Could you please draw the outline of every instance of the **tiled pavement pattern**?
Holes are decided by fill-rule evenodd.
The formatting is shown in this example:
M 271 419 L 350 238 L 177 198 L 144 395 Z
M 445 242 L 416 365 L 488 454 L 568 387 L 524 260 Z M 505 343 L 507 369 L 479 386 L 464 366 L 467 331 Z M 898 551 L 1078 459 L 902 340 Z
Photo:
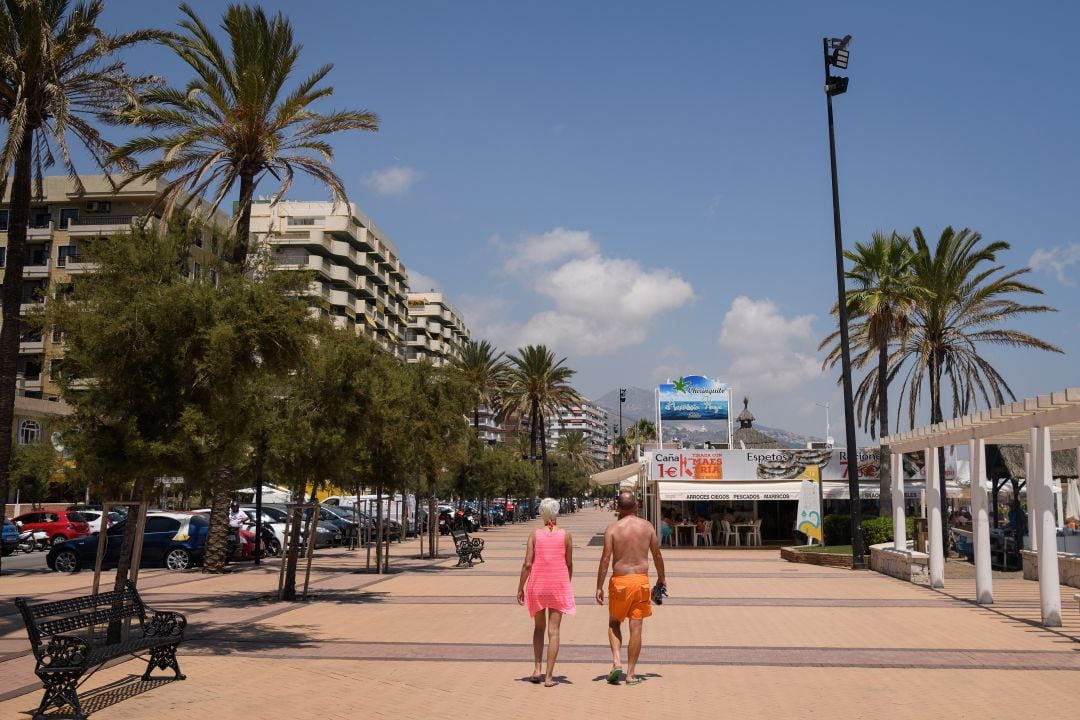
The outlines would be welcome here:
M 1080 618 L 1071 588 L 1064 589 L 1066 627 L 1051 631 L 1038 626 L 1037 584 L 1021 580 L 996 580 L 994 607 L 973 605 L 973 580 L 949 580 L 947 592 L 935 592 L 874 574 L 784 563 L 775 550 L 666 549 L 671 596 L 646 624 L 641 670 L 649 679 L 638 687 L 607 686 L 606 611 L 592 601 L 599 547 L 595 538 L 612 516 L 588 509 L 560 520 L 575 536 L 575 588 L 578 616 L 564 620 L 558 686 L 549 690 L 523 681 L 531 668 L 530 619 L 513 601 L 526 536 L 538 523 L 484 532 L 486 564 L 455 570 L 454 560 L 418 561 L 415 542 L 393 547 L 393 573 L 382 577 L 363 573 L 365 551 L 321 553 L 312 576 L 314 602 L 286 606 L 268 600 L 278 581 L 275 564 L 218 577 L 144 570 L 139 585 L 150 605 L 188 613 L 190 639 L 180 654 L 186 682 L 137 682 L 143 664 L 131 661 L 101 670 L 83 688 L 93 718 L 191 718 L 201 711 L 232 718 L 493 718 L 516 717 L 738 718 L 1007 718 L 1071 715 L 1080 679 Z M 40 698 L 25 635 L 10 599 L 21 594 L 55 598 L 87 591 L 90 577 L 26 574 L 0 577 L 0 720 L 28 717 Z

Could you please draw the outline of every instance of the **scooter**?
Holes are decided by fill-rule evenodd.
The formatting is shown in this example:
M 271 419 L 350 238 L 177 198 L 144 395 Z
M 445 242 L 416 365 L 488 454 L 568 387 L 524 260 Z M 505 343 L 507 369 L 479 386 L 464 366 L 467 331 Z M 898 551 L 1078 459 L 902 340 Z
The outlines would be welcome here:
M 47 551 L 50 546 L 48 534 L 44 531 L 25 530 L 20 532 L 17 549 L 25 553 L 33 552 L 34 550 Z

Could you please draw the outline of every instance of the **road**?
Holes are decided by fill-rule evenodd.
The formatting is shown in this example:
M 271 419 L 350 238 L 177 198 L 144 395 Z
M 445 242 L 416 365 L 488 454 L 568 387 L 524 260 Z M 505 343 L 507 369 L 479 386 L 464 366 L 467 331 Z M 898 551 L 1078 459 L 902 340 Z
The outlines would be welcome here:
M 5 574 L 9 571 L 16 571 L 39 570 L 45 572 L 50 572 L 45 562 L 47 551 L 39 552 L 26 553 L 17 552 L 9 556 L 3 557 L 2 562 L 2 569 Z

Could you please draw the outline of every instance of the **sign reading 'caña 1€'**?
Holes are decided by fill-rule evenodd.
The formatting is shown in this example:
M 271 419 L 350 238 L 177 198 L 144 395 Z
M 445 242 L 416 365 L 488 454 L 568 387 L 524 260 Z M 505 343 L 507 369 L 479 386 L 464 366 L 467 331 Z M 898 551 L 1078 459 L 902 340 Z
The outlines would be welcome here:
M 673 382 L 659 385 L 659 397 L 660 419 L 665 420 L 726 420 L 729 416 L 729 388 L 727 384 L 714 381 L 699 375 L 688 375 L 680 378 Z

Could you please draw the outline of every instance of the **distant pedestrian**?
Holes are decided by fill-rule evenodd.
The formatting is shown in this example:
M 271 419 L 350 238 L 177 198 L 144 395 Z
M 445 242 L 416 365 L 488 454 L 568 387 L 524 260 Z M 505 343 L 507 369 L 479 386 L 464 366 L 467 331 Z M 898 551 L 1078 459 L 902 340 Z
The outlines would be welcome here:
M 540 683 L 545 630 L 548 638 L 548 658 L 543 681 L 546 688 L 555 685 L 554 667 L 559 649 L 561 620 L 564 614 L 576 615 L 576 608 L 571 582 L 573 570 L 572 555 L 572 538 L 569 532 L 557 526 L 556 520 L 559 510 L 558 500 L 546 498 L 540 502 L 539 510 L 545 526 L 530 534 L 521 573 L 517 596 L 518 603 L 526 606 L 534 621 L 533 639 L 534 667 L 530 680 L 535 683 Z
M 619 494 L 617 505 L 619 518 L 605 530 L 604 543 L 597 579 L 596 598 L 598 604 L 604 604 L 604 584 L 610 563 L 612 574 L 608 587 L 609 621 L 608 636 L 614 662 L 606 680 L 612 684 L 617 684 L 622 671 L 620 658 L 622 641 L 621 623 L 629 618 L 630 633 L 626 681 L 627 685 L 637 685 L 642 679 L 635 673 L 641 647 L 643 619 L 652 615 L 651 600 L 656 597 L 658 604 L 666 593 L 666 573 L 656 534 L 650 522 L 636 516 L 637 501 L 633 493 L 625 491 Z M 657 572 L 657 584 L 654 591 L 649 587 L 648 560 L 650 552 Z

